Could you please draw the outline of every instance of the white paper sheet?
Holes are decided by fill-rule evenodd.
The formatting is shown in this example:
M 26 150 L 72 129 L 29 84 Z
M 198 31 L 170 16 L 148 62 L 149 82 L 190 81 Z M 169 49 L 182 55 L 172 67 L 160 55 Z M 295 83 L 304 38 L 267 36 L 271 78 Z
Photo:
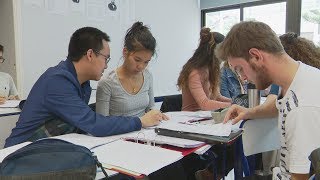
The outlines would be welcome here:
M 5 103 L 0 105 L 0 108 L 15 108 L 19 106 L 20 100 L 7 100 Z
M 211 111 L 198 111 L 194 112 L 188 111 L 179 111 L 175 112 L 169 112 L 165 113 L 170 119 L 171 122 L 185 122 L 187 121 L 200 119 L 207 118 L 211 118 Z
M 184 123 L 179 123 L 167 121 L 163 122 L 157 127 L 160 128 L 167 129 L 177 131 L 187 132 L 194 133 L 210 135 L 217 136 L 229 136 L 231 132 L 232 127 L 231 122 L 225 124 L 219 123 L 221 124 L 211 124 L 207 125 L 192 123 L 188 123 L 182 124 Z
M 88 135 L 82 134 L 70 133 L 72 134 L 68 134 L 52 137 L 50 138 L 52 138 L 64 140 L 72 143 L 86 147 L 89 149 L 91 149 L 98 146 L 115 141 L 115 140 L 119 140 L 119 139 L 127 136 L 127 134 L 118 135 L 105 137 L 96 137 Z
M 93 151 L 97 156 L 100 162 L 105 166 L 109 165 L 113 165 L 114 167 L 118 167 L 146 175 L 148 175 L 162 168 L 163 167 L 168 165 L 181 159 L 184 156 L 179 152 L 158 147 L 157 146 L 153 146 L 137 143 L 122 140 L 118 140 L 102 146 L 95 148 Z

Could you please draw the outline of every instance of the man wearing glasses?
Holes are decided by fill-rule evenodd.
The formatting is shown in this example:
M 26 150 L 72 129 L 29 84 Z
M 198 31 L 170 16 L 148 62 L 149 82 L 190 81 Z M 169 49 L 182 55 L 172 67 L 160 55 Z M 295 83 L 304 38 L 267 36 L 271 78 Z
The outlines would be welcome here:
M 84 27 L 75 31 L 70 40 L 67 59 L 60 62 L 57 66 L 49 68 L 46 72 L 43 73 L 34 85 L 25 103 L 18 121 L 10 136 L 6 141 L 5 148 L 26 141 L 34 141 L 41 138 L 76 132 L 81 133 L 88 133 L 95 136 L 106 136 L 120 134 L 138 130 L 142 127 L 155 126 L 162 118 L 161 113 L 155 110 L 148 112 L 143 117 L 104 116 L 93 111 L 88 105 L 89 100 L 91 93 L 91 89 L 89 80 L 99 80 L 103 74 L 110 59 L 109 36 L 105 33 L 93 27 Z
M 4 104 L 7 100 L 10 100 L 19 99 L 18 93 L 16 87 L 12 78 L 9 74 L 2 72 L 0 72 L 0 104 Z M 0 44 L 0 64 L 4 63 L 5 62 L 5 58 L 3 56 L 4 47 Z

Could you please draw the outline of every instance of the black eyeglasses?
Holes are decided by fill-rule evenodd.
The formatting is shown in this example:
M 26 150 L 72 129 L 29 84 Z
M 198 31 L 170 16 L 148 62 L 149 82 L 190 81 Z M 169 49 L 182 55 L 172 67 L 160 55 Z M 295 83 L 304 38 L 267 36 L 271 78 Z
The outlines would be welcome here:
M 94 52 L 95 53 L 104 57 L 105 59 L 105 63 L 108 64 L 111 59 L 111 57 L 109 57 L 95 50 L 93 50 Z
M 5 59 L 5 58 L 1 56 L 0 59 L 0 63 L 4 63 Z

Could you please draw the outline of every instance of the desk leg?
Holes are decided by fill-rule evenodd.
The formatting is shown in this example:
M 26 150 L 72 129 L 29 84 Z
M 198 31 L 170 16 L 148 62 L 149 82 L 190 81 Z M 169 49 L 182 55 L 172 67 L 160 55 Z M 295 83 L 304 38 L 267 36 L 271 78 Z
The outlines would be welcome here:
M 225 180 L 225 176 L 226 166 L 226 162 L 227 156 L 226 158 L 227 145 L 225 144 L 223 144 L 223 161 L 222 168 L 223 176 L 223 180 Z
M 242 138 L 241 137 L 235 142 L 234 155 L 234 176 L 235 180 L 241 180 L 243 177 L 243 158 L 242 160 L 243 156 L 245 159 L 243 152 L 242 142 Z
M 211 149 L 209 150 L 204 154 L 207 158 L 206 158 L 209 163 L 207 167 L 208 168 L 212 168 L 213 176 L 214 180 L 218 179 L 217 178 L 217 172 L 218 174 L 217 167 L 217 160 L 218 156 L 217 155 L 214 151 L 214 150 Z

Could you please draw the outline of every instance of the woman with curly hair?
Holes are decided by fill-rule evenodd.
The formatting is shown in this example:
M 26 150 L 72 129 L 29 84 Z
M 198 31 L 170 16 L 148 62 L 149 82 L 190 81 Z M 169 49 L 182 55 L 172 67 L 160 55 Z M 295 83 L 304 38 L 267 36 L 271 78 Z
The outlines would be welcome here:
M 317 68 L 319 69 L 320 67 L 320 48 L 317 46 L 311 41 L 305 38 L 299 36 L 295 33 L 293 32 L 289 32 L 285 34 L 284 34 L 279 37 L 282 44 L 287 54 L 291 57 L 297 61 L 301 61 L 304 63 Z

